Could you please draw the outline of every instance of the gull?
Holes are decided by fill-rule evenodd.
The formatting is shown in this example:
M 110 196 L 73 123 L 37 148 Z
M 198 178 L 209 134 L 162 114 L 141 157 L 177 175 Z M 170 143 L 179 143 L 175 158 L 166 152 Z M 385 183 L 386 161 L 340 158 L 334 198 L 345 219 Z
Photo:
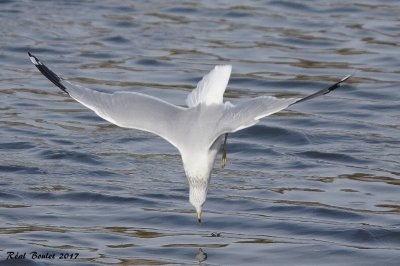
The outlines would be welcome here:
M 181 156 L 185 173 L 189 184 L 189 200 L 195 209 L 198 222 L 201 223 L 202 208 L 206 200 L 211 174 L 216 158 L 217 153 L 222 143 L 222 168 L 226 165 L 227 160 L 226 151 L 227 135 L 257 124 L 263 118 L 280 111 L 292 105 L 303 102 L 328 93 L 336 89 L 352 75 L 347 76 L 330 86 L 303 98 L 278 98 L 271 96 L 262 96 L 245 100 L 235 105 L 228 101 L 224 102 L 223 98 L 232 70 L 231 65 L 218 65 L 202 78 L 193 91 L 188 94 L 186 101 L 187 107 L 177 106 L 155 97 L 135 92 L 120 91 L 110 94 L 86 88 L 72 83 L 53 72 L 35 56 L 28 52 L 31 61 L 44 76 L 75 100 L 93 111 L 102 118 L 120 127 L 142 130 L 158 135 L 177 148 Z

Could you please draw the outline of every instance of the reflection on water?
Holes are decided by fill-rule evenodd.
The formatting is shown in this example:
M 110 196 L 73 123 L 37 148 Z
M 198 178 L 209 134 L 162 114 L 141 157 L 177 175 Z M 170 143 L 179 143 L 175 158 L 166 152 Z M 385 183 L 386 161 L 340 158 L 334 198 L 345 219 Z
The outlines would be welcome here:
M 340 0 L 306 3 L 295 1 L 250 1 L 239 4 L 233 1 L 151 1 L 139 2 L 103 1 L 90 2 L 58 1 L 24 2 L 10 0 L 0 2 L 1 41 L 0 97 L 0 265 L 107 265 L 162 265 L 166 264 L 257 265 L 271 264 L 328 265 L 398 265 L 400 247 L 399 150 L 400 144 L 398 104 L 399 100 L 398 17 L 400 6 L 396 1 L 363 1 L 355 4 Z M 315 91 L 348 74 L 355 73 L 350 82 L 334 93 L 272 116 L 251 128 L 232 134 L 228 143 L 229 161 L 225 170 L 216 164 L 201 226 L 197 224 L 187 197 L 187 187 L 180 157 L 176 150 L 162 139 L 144 132 L 118 128 L 101 119 L 56 89 L 36 71 L 29 61 L 27 51 L 35 53 L 60 73 L 85 86 L 107 92 L 126 90 L 147 93 L 181 106 L 198 80 L 216 64 L 233 64 L 233 73 L 226 95 L 231 102 L 262 95 L 303 96 Z M 7 252 L 79 253 L 77 260 L 35 261 L 4 261 Z

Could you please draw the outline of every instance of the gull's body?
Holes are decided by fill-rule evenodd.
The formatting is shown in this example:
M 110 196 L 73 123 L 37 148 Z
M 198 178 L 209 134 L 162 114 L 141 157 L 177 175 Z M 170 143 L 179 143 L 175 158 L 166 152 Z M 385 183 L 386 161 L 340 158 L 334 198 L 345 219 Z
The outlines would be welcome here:
M 189 195 L 190 202 L 196 209 L 198 219 L 200 222 L 202 206 L 205 202 L 212 169 L 224 135 L 249 127 L 257 123 L 261 118 L 277 112 L 293 104 L 307 100 L 329 92 L 339 87 L 341 83 L 349 78 L 349 75 L 328 88 L 304 98 L 288 98 L 280 99 L 269 96 L 263 96 L 243 101 L 235 106 L 228 102 L 223 103 L 223 97 L 231 72 L 231 65 L 217 66 L 200 81 L 197 86 L 188 96 L 186 101 L 187 107 L 180 107 L 169 103 L 155 97 L 133 92 L 118 92 L 110 94 L 100 92 L 75 85 L 60 77 L 49 69 L 34 56 L 29 53 L 31 61 L 47 78 L 77 101 L 93 111 L 102 118 L 121 127 L 132 128 L 147 131 L 158 135 L 165 139 L 178 149 L 181 155 L 190 190 Z

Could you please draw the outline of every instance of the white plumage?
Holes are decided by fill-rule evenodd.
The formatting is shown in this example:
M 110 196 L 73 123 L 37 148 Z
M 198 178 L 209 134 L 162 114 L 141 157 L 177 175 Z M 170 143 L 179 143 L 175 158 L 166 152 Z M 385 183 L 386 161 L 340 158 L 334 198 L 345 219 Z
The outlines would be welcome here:
M 223 95 L 228 83 L 232 67 L 228 65 L 217 66 L 206 75 L 202 79 L 188 96 L 186 101 L 188 108 L 180 107 L 169 103 L 155 97 L 133 92 L 118 92 L 111 94 L 96 91 L 73 84 L 58 76 L 33 55 L 29 53 L 31 61 L 47 78 L 77 101 L 93 111 L 102 118 L 121 127 L 138 129 L 150 132 L 160 136 L 176 147 L 180 152 L 190 188 L 189 197 L 190 202 L 196 209 L 199 221 L 202 208 L 206 198 L 211 173 L 220 144 L 221 137 L 225 134 L 234 132 L 254 125 L 262 118 L 282 110 L 295 103 L 327 93 L 335 89 L 349 77 L 345 78 L 328 88 L 304 98 L 289 98 L 281 99 L 270 96 L 264 96 L 246 100 L 236 105 L 223 101 Z
M 187 97 L 186 103 L 189 108 L 197 106 L 199 104 L 211 105 L 212 104 L 223 104 L 223 95 L 227 86 L 231 74 L 232 66 L 230 65 L 220 65 L 213 68 L 208 74 L 203 77 L 196 87 Z

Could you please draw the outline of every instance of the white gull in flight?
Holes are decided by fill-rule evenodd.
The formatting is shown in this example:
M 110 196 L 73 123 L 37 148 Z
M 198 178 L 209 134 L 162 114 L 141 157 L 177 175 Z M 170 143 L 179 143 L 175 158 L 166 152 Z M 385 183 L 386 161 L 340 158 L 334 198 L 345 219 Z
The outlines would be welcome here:
M 31 61 L 39 70 L 48 79 L 71 97 L 93 111 L 102 118 L 120 127 L 137 129 L 153 133 L 165 139 L 178 149 L 181 155 L 185 172 L 189 183 L 189 200 L 196 210 L 198 222 L 201 222 L 202 207 L 205 202 L 211 175 L 217 153 L 224 138 L 223 148 L 222 167 L 226 165 L 226 151 L 225 147 L 228 134 L 257 124 L 260 119 L 282 110 L 290 106 L 328 93 L 334 90 L 351 76 L 346 77 L 329 87 L 303 98 L 278 98 L 270 96 L 263 96 L 245 100 L 236 105 L 223 101 L 223 96 L 229 80 L 232 68 L 229 64 L 216 66 L 198 83 L 196 88 L 188 95 L 186 101 L 187 107 L 182 107 L 171 104 L 158 98 L 139 93 L 122 91 L 111 94 L 101 92 L 76 85 L 57 75 L 32 54 L 28 53 Z

